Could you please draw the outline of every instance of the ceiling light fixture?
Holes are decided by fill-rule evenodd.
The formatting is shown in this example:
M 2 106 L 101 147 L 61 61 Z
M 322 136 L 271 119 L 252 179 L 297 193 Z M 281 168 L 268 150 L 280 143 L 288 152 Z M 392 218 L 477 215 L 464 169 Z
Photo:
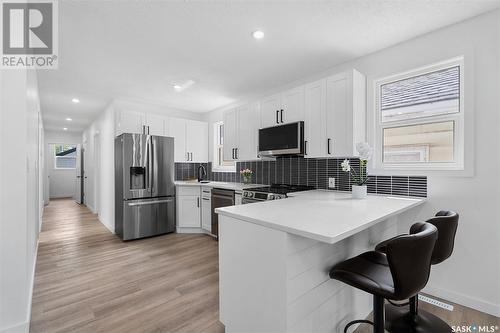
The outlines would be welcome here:
M 66 121 L 72 121 L 72 118 L 66 118 Z
M 193 85 L 196 82 L 193 80 L 189 80 L 182 83 L 175 83 L 173 86 L 174 90 L 178 92 L 181 92 Z
M 264 37 L 264 32 L 260 30 L 257 30 L 252 33 L 253 38 L 258 40 L 259 39 L 265 38 Z
M 75 104 L 80 102 L 81 101 L 77 98 L 72 98 L 72 102 L 75 103 Z
M 69 129 L 65 127 L 64 126 L 63 130 L 66 131 Z

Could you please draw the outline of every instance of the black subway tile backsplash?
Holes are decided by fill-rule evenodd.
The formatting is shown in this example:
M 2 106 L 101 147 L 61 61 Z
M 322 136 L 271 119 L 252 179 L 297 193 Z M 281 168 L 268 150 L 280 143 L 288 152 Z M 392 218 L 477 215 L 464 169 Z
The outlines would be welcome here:
M 242 182 L 243 180 L 239 173 L 240 170 L 247 168 L 254 172 L 252 179 L 253 183 L 269 185 L 275 183 L 298 185 L 306 185 L 321 189 L 328 189 L 328 178 L 334 177 L 336 183 L 334 189 L 342 191 L 352 191 L 352 182 L 348 174 L 342 171 L 341 164 L 344 159 L 306 159 L 299 157 L 282 157 L 275 160 L 259 161 L 244 161 L 236 163 L 236 172 L 213 172 L 211 163 L 202 163 L 207 170 L 208 180 L 228 182 Z M 370 175 L 367 184 L 369 193 L 423 197 L 427 197 L 427 176 L 385 176 Z M 175 163 L 175 180 L 184 180 L 196 178 L 199 163 Z M 350 159 L 351 166 L 358 172 L 359 168 L 359 159 Z

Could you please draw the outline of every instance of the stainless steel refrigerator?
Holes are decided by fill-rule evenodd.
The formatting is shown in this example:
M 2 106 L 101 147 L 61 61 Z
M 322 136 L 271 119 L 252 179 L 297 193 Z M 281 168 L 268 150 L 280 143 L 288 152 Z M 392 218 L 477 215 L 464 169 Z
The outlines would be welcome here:
M 115 139 L 115 232 L 124 240 L 129 240 L 163 234 L 175 231 L 175 196 L 174 173 L 174 138 L 139 134 L 124 133 Z

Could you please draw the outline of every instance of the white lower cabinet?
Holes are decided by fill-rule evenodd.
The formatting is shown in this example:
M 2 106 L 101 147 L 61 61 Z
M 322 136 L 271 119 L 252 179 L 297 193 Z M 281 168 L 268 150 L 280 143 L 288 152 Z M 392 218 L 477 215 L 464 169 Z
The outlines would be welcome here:
M 211 232 L 212 209 L 211 206 L 211 190 L 208 188 L 202 188 L 201 199 L 201 219 L 202 229 L 203 229 L 208 232 Z
M 242 192 L 235 192 L 235 205 L 241 205 L 242 203 Z
M 201 228 L 201 200 L 199 187 L 195 186 L 178 186 L 177 189 L 176 206 L 176 210 L 177 224 L 178 232 L 186 231 L 188 230 L 182 230 L 182 228 Z

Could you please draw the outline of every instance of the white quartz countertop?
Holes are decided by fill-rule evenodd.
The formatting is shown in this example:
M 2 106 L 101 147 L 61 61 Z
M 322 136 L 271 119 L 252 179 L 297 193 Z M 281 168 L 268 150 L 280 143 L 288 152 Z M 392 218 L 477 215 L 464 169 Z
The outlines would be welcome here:
M 351 193 L 320 190 L 298 192 L 285 199 L 219 208 L 215 209 L 217 213 L 223 215 L 309 238 L 328 243 L 334 243 L 357 233 L 379 222 L 424 203 L 426 199 L 375 195 L 370 195 L 365 199 L 351 199 Z
M 230 182 L 226 182 L 210 181 L 207 183 L 200 183 L 195 180 L 196 181 L 176 181 L 173 183 L 177 186 L 200 186 L 214 188 L 221 188 L 233 190 L 238 191 L 242 191 L 243 189 L 255 187 L 265 186 L 266 185 L 254 184 L 249 184 Z

